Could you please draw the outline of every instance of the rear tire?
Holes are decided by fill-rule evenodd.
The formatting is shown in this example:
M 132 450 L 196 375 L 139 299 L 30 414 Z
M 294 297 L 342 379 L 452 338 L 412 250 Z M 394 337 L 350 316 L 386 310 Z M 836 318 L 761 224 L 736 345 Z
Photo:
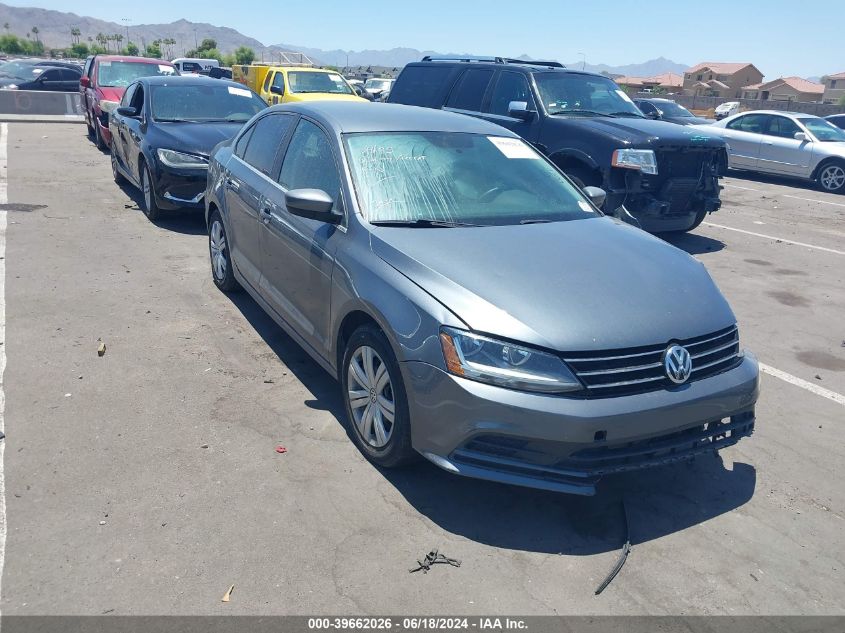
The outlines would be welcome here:
M 824 164 L 819 170 L 816 180 L 821 190 L 830 193 L 845 193 L 845 162 L 834 160 Z
M 106 151 L 109 149 L 104 140 L 100 131 L 100 127 L 98 122 L 95 117 L 93 126 L 94 128 L 94 141 L 97 148 L 102 151 Z
M 155 191 L 152 177 L 149 168 L 145 162 L 141 162 L 141 188 L 143 203 L 141 208 L 150 221 L 155 221 L 161 218 L 162 212 L 157 205 Z
M 348 430 L 355 444 L 369 461 L 386 468 L 398 467 L 415 460 L 416 454 L 411 445 L 411 424 L 407 397 L 400 369 L 385 335 L 374 325 L 368 324 L 358 328 L 350 338 L 344 353 L 340 374 L 342 391 L 348 422 Z
M 120 171 L 118 166 L 117 159 L 114 152 L 111 152 L 111 163 L 113 175 L 113 178 L 116 184 L 121 185 L 127 181 Z
M 227 293 L 237 290 L 240 286 L 235 277 L 228 244 L 228 239 L 222 217 L 218 211 L 214 211 L 209 220 L 209 251 L 213 281 L 220 290 Z

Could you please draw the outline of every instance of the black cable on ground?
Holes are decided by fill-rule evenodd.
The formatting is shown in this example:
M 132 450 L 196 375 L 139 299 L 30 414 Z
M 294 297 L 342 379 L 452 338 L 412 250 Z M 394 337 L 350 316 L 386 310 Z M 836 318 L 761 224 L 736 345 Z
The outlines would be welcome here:
M 613 568 L 604 580 L 595 591 L 595 595 L 601 594 L 617 575 L 624 565 L 631 550 L 630 535 L 630 525 L 625 500 L 623 495 L 622 500 L 623 514 L 625 521 L 625 527 L 626 541 Z

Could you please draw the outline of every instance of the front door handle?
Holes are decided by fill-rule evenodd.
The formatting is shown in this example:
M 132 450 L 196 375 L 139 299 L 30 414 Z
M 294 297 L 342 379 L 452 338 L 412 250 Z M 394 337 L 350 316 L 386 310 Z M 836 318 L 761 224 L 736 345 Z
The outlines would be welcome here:
M 272 216 L 271 209 L 267 206 L 262 206 L 259 211 L 260 218 L 265 225 L 269 224 L 271 220 Z
M 226 181 L 226 186 L 231 190 L 237 192 L 240 188 L 240 182 L 230 177 Z

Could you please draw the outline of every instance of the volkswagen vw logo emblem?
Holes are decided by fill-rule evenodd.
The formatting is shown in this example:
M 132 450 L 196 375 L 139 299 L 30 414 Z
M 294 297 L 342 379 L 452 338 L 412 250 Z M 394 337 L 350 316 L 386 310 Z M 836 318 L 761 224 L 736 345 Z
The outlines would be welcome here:
M 692 359 L 690 354 L 687 349 L 679 345 L 672 345 L 664 352 L 664 368 L 667 376 L 674 384 L 683 384 L 689 379 L 692 369 Z

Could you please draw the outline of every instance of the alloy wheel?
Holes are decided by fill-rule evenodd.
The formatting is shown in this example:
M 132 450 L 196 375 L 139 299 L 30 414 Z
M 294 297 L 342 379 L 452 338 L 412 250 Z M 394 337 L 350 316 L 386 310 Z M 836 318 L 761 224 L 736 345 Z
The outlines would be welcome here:
M 214 220 L 210 233 L 210 247 L 213 272 L 217 280 L 221 281 L 225 280 L 228 263 L 227 258 L 227 249 L 226 238 L 223 226 L 220 220 Z
M 837 191 L 845 187 L 845 167 L 836 164 L 827 166 L 823 169 L 819 176 L 819 181 L 822 187 L 828 191 Z
M 381 448 L 387 445 L 392 435 L 396 408 L 393 390 L 387 366 L 375 350 L 368 346 L 360 346 L 351 356 L 348 367 L 347 396 L 356 430 L 367 444 L 376 448 Z

